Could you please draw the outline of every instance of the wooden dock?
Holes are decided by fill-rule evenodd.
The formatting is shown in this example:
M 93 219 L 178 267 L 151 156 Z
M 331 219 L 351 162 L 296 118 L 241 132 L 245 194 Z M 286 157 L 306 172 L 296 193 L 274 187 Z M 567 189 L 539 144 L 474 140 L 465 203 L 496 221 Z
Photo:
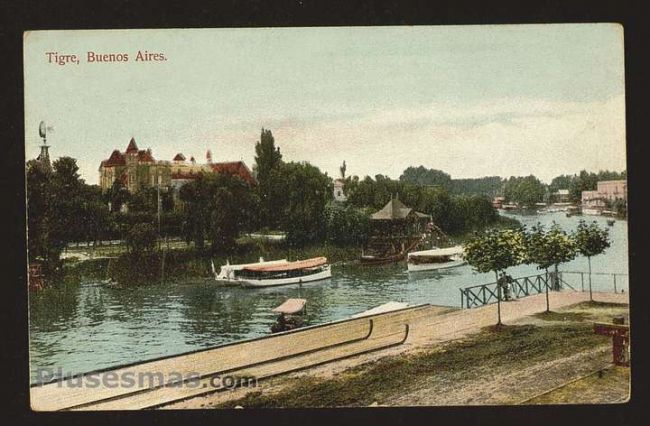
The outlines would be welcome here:
M 227 388 L 213 386 L 212 378 L 225 375 L 260 380 L 402 344 L 409 338 L 409 324 L 449 311 L 449 308 L 425 304 L 386 313 L 337 321 L 177 355 L 82 374 L 31 387 L 31 407 L 37 411 L 76 410 L 117 410 L 154 408 L 202 395 L 222 391 Z

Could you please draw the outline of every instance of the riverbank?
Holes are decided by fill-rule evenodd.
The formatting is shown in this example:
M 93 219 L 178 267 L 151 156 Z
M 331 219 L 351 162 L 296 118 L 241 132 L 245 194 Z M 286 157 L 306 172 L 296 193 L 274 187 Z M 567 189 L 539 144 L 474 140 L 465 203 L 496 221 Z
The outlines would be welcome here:
M 611 340 L 593 333 L 593 321 L 610 321 L 613 315 L 628 315 L 628 304 L 581 302 L 557 308 L 550 314 L 530 314 L 517 318 L 510 304 L 504 305 L 507 325 L 499 329 L 489 325 L 466 333 L 455 331 L 456 338 L 444 341 L 421 335 L 408 345 L 380 354 L 368 354 L 364 359 L 316 368 L 309 372 L 278 377 L 262 384 L 256 390 L 242 389 L 195 399 L 172 405 L 168 408 L 213 408 L 313 407 L 518 404 L 609 365 L 611 361 Z M 621 377 L 611 375 L 616 383 L 609 387 L 610 392 L 592 392 L 594 403 L 611 403 L 627 400 L 630 387 L 621 386 Z M 581 403 L 580 395 L 564 392 L 562 403 Z M 578 301 L 577 294 L 553 294 L 556 307 L 561 299 Z M 477 317 L 480 309 L 447 314 L 448 317 L 462 315 Z M 624 300 L 620 295 L 598 294 L 600 300 Z M 542 297 L 527 298 L 528 310 Z M 539 398 L 529 403 L 550 403 L 556 400 Z M 444 321 L 438 321 L 438 327 L 444 327 Z M 594 385 L 606 386 L 601 382 Z
M 312 245 L 301 248 L 291 247 L 281 240 L 260 239 L 245 236 L 238 239 L 236 247 L 229 253 L 223 253 L 212 256 L 209 250 L 198 250 L 182 242 L 163 243 L 160 250 L 133 256 L 127 253 L 124 247 L 117 245 L 109 246 L 86 253 L 82 250 L 71 250 L 65 253 L 65 274 L 75 276 L 88 276 L 109 281 L 119 286 L 125 287 L 135 285 L 154 284 L 181 278 L 212 278 L 211 260 L 217 268 L 228 261 L 233 264 L 255 262 L 261 257 L 267 260 L 285 258 L 293 260 L 324 256 L 333 264 L 345 264 L 357 261 L 362 250 L 361 246 L 337 246 L 326 243 Z M 520 222 L 516 219 L 499 216 L 498 221 L 490 226 L 498 228 L 508 228 L 520 226 Z M 464 242 L 474 234 L 475 230 L 449 235 L 456 244 Z

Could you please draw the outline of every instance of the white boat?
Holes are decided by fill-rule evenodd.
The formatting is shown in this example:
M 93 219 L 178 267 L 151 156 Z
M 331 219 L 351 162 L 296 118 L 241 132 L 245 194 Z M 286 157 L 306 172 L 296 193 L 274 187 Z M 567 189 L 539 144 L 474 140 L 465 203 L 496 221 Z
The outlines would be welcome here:
M 353 318 L 357 318 L 362 317 L 384 313 L 402 309 L 408 307 L 408 303 L 402 302 L 391 301 L 386 303 L 370 309 L 350 316 Z
M 407 267 L 409 272 L 444 269 L 460 266 L 466 263 L 463 257 L 463 250 L 462 246 L 453 246 L 455 247 L 443 248 L 437 248 L 428 250 L 413 252 L 409 253 L 407 257 Z
M 588 215 L 600 215 L 601 211 L 602 210 L 590 208 L 583 208 L 582 211 L 583 214 Z
M 230 284 L 239 285 L 238 275 L 244 268 L 256 265 L 275 265 L 288 263 L 287 259 L 282 259 L 270 261 L 265 261 L 263 257 L 260 257 L 258 263 L 239 264 L 231 265 L 228 260 L 225 265 L 220 267 L 219 273 L 217 273 L 213 262 L 211 262 L 212 271 L 217 282 L 224 284 Z
M 323 257 L 318 257 L 309 259 L 290 262 L 279 263 L 274 265 L 264 264 L 257 264 L 246 266 L 238 273 L 237 282 L 244 287 L 264 287 L 306 283 L 326 279 L 331 277 L 331 267 L 327 262 L 327 258 Z

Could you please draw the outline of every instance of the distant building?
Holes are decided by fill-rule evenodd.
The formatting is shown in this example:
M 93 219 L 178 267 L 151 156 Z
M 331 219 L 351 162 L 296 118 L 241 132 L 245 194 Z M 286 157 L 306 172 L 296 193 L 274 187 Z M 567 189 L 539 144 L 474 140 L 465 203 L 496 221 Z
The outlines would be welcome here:
M 342 179 L 336 179 L 334 182 L 334 188 L 333 192 L 334 200 L 338 202 L 343 202 L 347 200 L 347 198 L 344 192 L 345 181 Z
M 581 201 L 583 210 L 601 210 L 606 207 L 604 199 L 601 196 L 597 190 L 591 190 L 589 191 L 582 191 Z
M 178 153 L 174 158 L 171 165 L 171 186 L 177 189 L 186 183 L 197 179 L 201 174 L 208 173 L 212 173 L 227 174 L 238 177 L 250 185 L 255 185 L 256 181 L 251 171 L 243 161 L 223 162 L 216 163 L 212 162 L 212 155 L 209 150 L 206 154 L 207 163 L 201 164 L 197 163 L 193 156 L 188 163 L 186 158 L 182 153 Z
M 190 162 L 186 162 L 186 156 L 179 152 L 173 159 L 171 165 L 171 186 L 175 191 L 176 196 L 178 191 L 183 185 L 196 179 L 202 174 L 211 172 L 211 170 L 207 164 L 197 164 L 192 156 Z
M 560 203 L 565 203 L 570 201 L 570 194 L 568 189 L 559 189 L 557 192 L 553 193 L 553 197 L 555 202 Z
M 251 171 L 243 161 L 213 163 L 211 151 L 206 152 L 207 163 L 200 164 L 191 156 L 189 163 L 183 153 L 178 153 L 171 162 L 167 161 L 158 161 L 154 158 L 151 149 L 139 150 L 133 137 L 124 152 L 115 149 L 107 160 L 102 161 L 99 168 L 100 178 L 100 185 L 103 191 L 110 189 L 114 182 L 119 180 L 132 194 L 143 188 L 150 187 L 172 188 L 178 190 L 182 185 L 195 179 L 204 173 L 225 173 L 240 177 L 244 181 L 253 186 L 256 182 Z
M 602 181 L 598 182 L 597 187 L 597 191 L 603 199 L 612 202 L 616 200 L 627 200 L 627 187 L 626 180 L 611 180 L 609 181 Z
M 125 151 L 121 152 L 117 149 L 113 151 L 109 158 L 101 162 L 99 167 L 100 179 L 100 186 L 103 192 L 111 188 L 115 181 L 119 181 L 132 193 L 138 192 L 142 188 L 159 186 L 164 187 L 170 186 L 171 182 L 171 172 L 169 162 L 155 160 L 150 149 L 144 150 L 138 149 L 135 139 L 132 137 Z
M 585 209 L 600 212 L 607 207 L 607 204 L 619 200 L 627 200 L 627 187 L 626 180 L 613 180 L 609 181 L 601 181 L 597 183 L 597 189 L 589 191 L 582 191 L 582 207 L 584 212 Z
M 494 198 L 492 204 L 494 208 L 498 209 L 502 209 L 505 202 L 505 197 L 499 196 L 495 197 Z

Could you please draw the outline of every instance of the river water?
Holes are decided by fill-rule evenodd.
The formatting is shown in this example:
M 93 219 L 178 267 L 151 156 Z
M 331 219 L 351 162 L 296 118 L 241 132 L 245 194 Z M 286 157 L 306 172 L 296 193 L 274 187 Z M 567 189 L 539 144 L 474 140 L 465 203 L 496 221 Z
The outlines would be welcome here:
M 30 324 L 30 364 L 32 381 L 37 381 L 37 370 L 42 369 L 65 374 L 84 372 L 167 355 L 171 355 L 267 334 L 276 317 L 270 310 L 289 297 L 307 298 L 307 324 L 313 324 L 340 319 L 390 301 L 399 301 L 414 304 L 426 303 L 458 307 L 460 303 L 460 288 L 494 281 L 492 274 L 477 274 L 467 265 L 444 271 L 407 273 L 405 263 L 381 267 L 334 266 L 332 279 L 302 285 L 256 289 L 216 286 L 212 280 L 189 280 L 129 289 L 109 288 L 96 281 L 88 280 L 30 294 L 29 302 Z M 605 253 L 592 259 L 593 272 L 628 273 L 627 242 L 627 222 L 618 220 L 610 230 L 612 245 Z M 541 215 L 509 215 L 529 226 L 539 223 L 549 225 L 554 221 L 567 231 L 575 229 L 579 219 L 594 220 L 606 227 L 606 218 L 586 216 L 565 217 L 564 213 L 550 213 Z M 612 276 L 594 275 L 593 289 L 612 291 Z M 522 265 L 508 270 L 514 278 L 541 273 L 534 266 Z M 560 267 L 566 271 L 587 271 L 587 258 L 580 257 Z M 628 291 L 627 277 L 618 277 L 618 290 Z M 575 275 L 571 284 L 580 288 L 580 275 Z

